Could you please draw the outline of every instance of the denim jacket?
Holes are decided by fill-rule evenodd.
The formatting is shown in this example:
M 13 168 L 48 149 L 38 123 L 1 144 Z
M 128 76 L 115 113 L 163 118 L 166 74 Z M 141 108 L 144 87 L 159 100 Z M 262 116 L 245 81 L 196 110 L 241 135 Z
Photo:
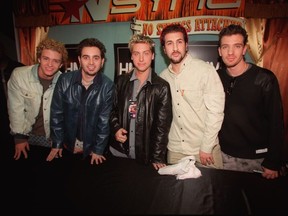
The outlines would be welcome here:
M 8 99 L 7 103 L 10 122 L 11 134 L 18 138 L 22 138 L 30 135 L 28 134 L 32 131 L 32 127 L 39 112 L 42 99 L 43 101 L 43 109 L 44 127 L 47 139 L 50 135 L 50 130 L 49 126 L 50 118 L 50 109 L 51 101 L 55 85 L 59 76 L 62 73 L 59 71 L 56 73 L 51 84 L 43 95 L 43 88 L 39 80 L 38 75 L 38 71 L 39 63 L 31 66 L 26 66 L 15 68 L 11 75 L 7 85 L 8 89 Z

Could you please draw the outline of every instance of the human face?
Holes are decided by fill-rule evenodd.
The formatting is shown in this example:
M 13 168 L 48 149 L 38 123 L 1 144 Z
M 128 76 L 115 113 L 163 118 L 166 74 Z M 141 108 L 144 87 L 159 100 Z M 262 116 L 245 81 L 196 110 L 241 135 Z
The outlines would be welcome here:
M 227 68 L 233 68 L 238 66 L 239 65 L 244 62 L 244 56 L 246 52 L 247 48 L 247 47 L 243 42 L 243 36 L 239 34 L 235 34 L 237 35 L 231 35 L 223 36 L 221 40 L 221 44 L 219 48 L 218 49 L 219 54 L 221 57 Z
M 145 72 L 150 71 L 151 64 L 153 59 L 154 59 L 154 55 L 150 49 L 150 48 L 149 44 L 145 43 L 136 43 L 135 45 L 134 43 L 133 49 L 131 55 L 131 59 L 133 62 L 134 66 L 138 72 Z
M 39 77 L 43 79 L 49 80 L 53 79 L 54 76 L 59 70 L 62 66 L 62 54 L 59 53 L 59 52 L 48 49 L 43 49 L 42 53 L 40 58 L 38 58 L 39 65 L 38 72 Z
M 90 76 L 95 77 L 96 75 L 104 65 L 104 61 L 105 59 L 101 57 L 101 52 L 99 48 L 97 47 L 85 47 L 82 49 L 81 56 L 78 57 L 79 62 L 82 68 L 82 75 L 86 76 Z
M 180 32 L 170 32 L 172 33 L 167 33 L 165 36 L 165 40 L 164 51 L 170 60 L 172 64 L 177 64 L 181 63 L 183 59 L 184 59 L 187 52 L 187 48 L 188 44 L 185 42 L 183 34 Z

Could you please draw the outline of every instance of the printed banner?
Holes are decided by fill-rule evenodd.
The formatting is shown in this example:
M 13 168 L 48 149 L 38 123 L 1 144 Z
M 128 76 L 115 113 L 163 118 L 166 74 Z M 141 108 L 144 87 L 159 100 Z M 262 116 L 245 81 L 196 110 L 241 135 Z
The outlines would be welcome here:
M 49 0 L 49 14 L 54 25 L 77 24 L 95 23 L 104 22 L 130 22 L 135 17 L 140 20 L 165 20 L 184 17 L 208 15 L 239 17 L 244 17 L 245 0 L 96 0 Z
M 238 18 L 222 16 L 192 16 L 194 17 L 175 18 L 175 19 L 156 21 L 145 21 L 133 19 L 130 27 L 133 30 L 134 34 L 139 33 L 150 36 L 151 38 L 155 38 L 160 37 L 163 28 L 168 25 L 174 23 L 178 23 L 182 25 L 186 29 L 188 34 L 218 34 L 221 29 L 231 24 L 237 24 L 245 27 L 245 18 Z

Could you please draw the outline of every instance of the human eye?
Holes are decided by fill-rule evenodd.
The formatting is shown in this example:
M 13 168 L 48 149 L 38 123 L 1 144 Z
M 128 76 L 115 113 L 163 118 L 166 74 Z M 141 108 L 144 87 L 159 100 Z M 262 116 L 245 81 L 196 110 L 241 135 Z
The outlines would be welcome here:
M 88 56 L 84 55 L 86 56 L 82 56 L 83 61 L 84 60 L 88 60 Z
M 50 59 L 48 57 L 44 56 L 42 56 L 42 60 L 44 61 L 48 61 Z
M 244 46 L 241 44 L 237 44 L 234 46 L 238 49 L 240 49 Z
M 151 52 L 149 51 L 148 51 L 144 52 L 145 57 L 146 56 L 149 56 Z
M 101 58 L 99 56 L 95 56 L 92 58 L 96 61 L 97 61 Z
M 132 55 L 136 57 L 137 56 L 140 54 L 137 52 L 133 52 Z
M 228 49 L 228 46 L 226 45 L 221 45 L 221 49 L 224 50 Z
M 57 59 L 55 59 L 52 61 L 56 64 L 61 64 L 61 60 Z
M 171 41 L 167 41 L 166 44 L 167 46 L 171 46 L 172 44 L 172 42 Z

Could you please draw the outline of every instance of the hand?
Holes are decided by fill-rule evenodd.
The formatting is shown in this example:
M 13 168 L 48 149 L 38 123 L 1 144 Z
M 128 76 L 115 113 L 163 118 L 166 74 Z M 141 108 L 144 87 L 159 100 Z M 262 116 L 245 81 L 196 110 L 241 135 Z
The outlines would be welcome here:
M 127 138 L 127 134 L 128 132 L 123 128 L 120 129 L 116 132 L 115 137 L 116 141 L 123 143 L 126 142 Z
M 166 166 L 166 164 L 162 163 L 152 163 L 153 167 L 157 170 L 159 170 L 161 168 Z
M 103 163 L 106 159 L 104 156 L 96 154 L 97 153 L 93 153 L 89 154 L 91 155 L 91 165 L 93 165 L 95 161 L 96 165 Z
M 28 151 L 30 151 L 30 149 L 27 139 L 26 141 L 19 143 L 15 144 L 15 148 L 14 159 L 17 160 L 20 158 L 22 153 L 23 153 L 25 159 L 29 158 L 28 157 Z
M 47 157 L 46 161 L 51 161 L 55 158 L 61 157 L 60 158 L 62 157 L 62 153 L 63 149 L 53 148 L 52 148 L 48 156 Z
M 263 168 L 262 166 L 263 170 L 262 176 L 267 179 L 275 179 L 279 177 L 279 175 L 278 171 L 268 169 L 264 167 Z
M 206 166 L 209 165 L 214 164 L 214 160 L 212 154 L 210 153 L 206 153 L 200 150 L 199 153 L 200 160 L 202 164 Z

